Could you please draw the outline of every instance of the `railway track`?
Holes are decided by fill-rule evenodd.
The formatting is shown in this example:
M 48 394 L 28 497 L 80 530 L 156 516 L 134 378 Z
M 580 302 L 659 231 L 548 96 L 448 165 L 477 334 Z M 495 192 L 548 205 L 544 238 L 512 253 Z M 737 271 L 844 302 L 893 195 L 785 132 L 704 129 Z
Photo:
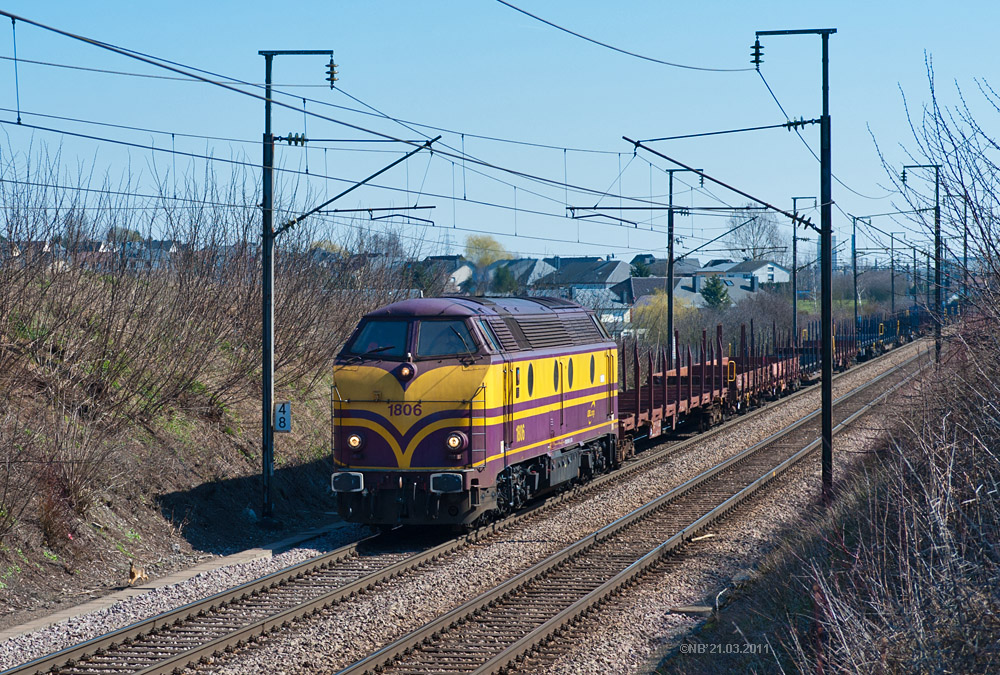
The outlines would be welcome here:
M 819 447 L 819 415 L 814 413 L 592 534 L 585 537 L 515 577 L 341 671 L 341 675 L 359 675 L 363 673 L 493 673 L 507 669 L 605 599 L 625 587 L 714 522 L 727 515 L 740 504 Z M 914 375 L 926 357 L 920 354 L 839 398 L 835 410 L 836 430 L 842 430 Z M 532 666 L 538 669 L 540 659 L 534 656 Z
M 228 651 L 291 622 L 371 590 L 390 579 L 438 561 L 472 543 L 484 541 L 502 531 L 531 519 L 541 517 L 555 507 L 568 505 L 600 494 L 639 472 L 651 470 L 673 453 L 703 442 L 760 413 L 774 408 L 770 404 L 690 439 L 665 444 L 644 453 L 617 472 L 601 476 L 587 484 L 551 498 L 533 508 L 463 536 L 430 547 L 410 545 L 396 537 L 370 537 L 235 588 L 4 671 L 3 675 L 56 672 L 66 674 L 106 672 L 168 673 Z M 812 390 L 804 389 L 780 401 L 787 402 Z

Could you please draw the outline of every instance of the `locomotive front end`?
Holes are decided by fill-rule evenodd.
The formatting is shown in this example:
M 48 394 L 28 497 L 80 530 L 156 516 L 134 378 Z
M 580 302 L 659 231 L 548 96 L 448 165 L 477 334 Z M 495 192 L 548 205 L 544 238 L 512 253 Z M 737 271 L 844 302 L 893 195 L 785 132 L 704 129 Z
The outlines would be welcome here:
M 347 521 L 386 526 L 401 524 L 468 524 L 477 518 L 481 509 L 480 475 L 485 465 L 485 382 L 491 359 L 486 341 L 466 308 L 443 299 L 395 303 L 364 318 L 335 362 L 333 457 L 336 466 L 331 482 L 341 516 Z

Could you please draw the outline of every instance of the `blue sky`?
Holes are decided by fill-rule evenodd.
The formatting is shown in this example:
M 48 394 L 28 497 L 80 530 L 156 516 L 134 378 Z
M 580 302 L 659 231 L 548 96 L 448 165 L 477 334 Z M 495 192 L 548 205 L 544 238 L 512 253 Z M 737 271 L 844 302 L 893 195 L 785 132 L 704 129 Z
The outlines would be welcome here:
M 629 196 L 665 203 L 667 162 L 633 150 L 621 137 L 648 138 L 775 124 L 786 120 L 756 72 L 698 72 L 654 64 L 609 51 L 543 25 L 493 0 L 407 2 L 349 1 L 276 4 L 253 2 L 91 3 L 6 1 L 2 9 L 64 30 L 250 82 L 263 82 L 262 49 L 333 49 L 342 92 L 324 87 L 324 57 L 276 57 L 274 78 L 288 103 L 316 113 L 397 138 L 418 139 L 438 132 L 324 105 L 362 107 L 344 92 L 391 116 L 451 130 L 439 142 L 490 164 L 597 191 L 602 197 L 423 152 L 337 204 L 341 209 L 433 204 L 434 228 L 392 220 L 405 236 L 425 240 L 424 252 L 441 252 L 449 239 L 454 253 L 471 230 L 494 234 L 509 250 L 526 254 L 611 254 L 627 259 L 639 251 L 663 252 L 665 212 L 604 212 L 638 223 L 633 227 L 605 219 L 575 220 L 564 217 L 566 206 L 638 205 Z M 830 42 L 834 174 L 864 198 L 834 182 L 834 199 L 843 212 L 859 215 L 892 211 L 903 201 L 891 194 L 871 134 L 895 167 L 908 161 L 900 145 L 912 145 L 900 89 L 914 112 L 927 100 L 925 54 L 932 56 L 942 97 L 954 102 L 954 81 L 968 91 L 996 70 L 993 33 L 1000 20 L 998 3 L 866 2 L 577 2 L 518 0 L 511 3 L 590 37 L 661 60 L 714 68 L 747 68 L 755 30 L 836 27 Z M 74 70 L 25 62 L 19 65 L 19 104 L 26 123 L 258 164 L 264 110 L 260 101 L 204 84 Z M 819 165 L 795 134 L 778 130 L 658 143 L 659 150 L 786 209 L 793 195 L 819 195 Z M 315 142 L 308 149 L 278 147 L 279 193 L 287 199 L 298 180 L 297 206 L 305 209 L 402 155 L 408 148 L 398 144 Z M 16 113 L 0 111 L 3 154 L 59 147 L 66 170 L 85 164 L 116 178 L 127 172 L 147 183 L 153 172 L 202 175 L 206 161 L 78 138 L 12 125 Z M 815 118 L 820 114 L 820 40 L 817 36 L 765 37 L 763 74 L 790 117 Z M 151 67 L 18 22 L 17 49 L 19 59 L 125 72 L 171 75 Z M 682 251 L 724 231 L 726 218 L 700 214 L 676 219 Z M 680 205 L 742 204 L 744 199 L 718 188 L 696 192 L 697 181 L 678 173 L 674 200 Z M 370 134 L 311 117 L 304 128 L 309 138 L 373 138 Z M 0 60 L 0 108 L 16 106 L 13 62 Z M 280 109 L 274 115 L 274 133 L 303 133 L 302 113 Z M 168 132 L 140 132 L 35 116 L 31 112 Z M 0 57 L 13 55 L 10 22 L 0 22 Z M 338 220 L 324 224 L 333 239 L 363 223 Z M 850 220 L 834 210 L 838 241 L 849 241 Z M 488 141 L 476 134 L 555 146 L 551 149 Z M 818 126 L 810 126 L 802 135 L 818 153 Z M 915 227 L 882 219 L 875 224 L 889 231 Z M 221 174 L 232 165 L 215 162 Z

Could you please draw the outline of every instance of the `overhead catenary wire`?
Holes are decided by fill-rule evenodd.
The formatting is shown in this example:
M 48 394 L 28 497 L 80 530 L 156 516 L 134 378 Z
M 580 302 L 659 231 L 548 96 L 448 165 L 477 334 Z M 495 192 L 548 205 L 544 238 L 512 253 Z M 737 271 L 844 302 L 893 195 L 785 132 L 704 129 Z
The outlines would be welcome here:
M 186 203 L 189 208 L 197 208 L 208 206 L 256 210 L 257 204 L 220 202 L 186 197 L 170 197 L 170 195 L 137 193 L 106 189 L 64 185 L 34 181 L 27 181 L 5 178 L 0 178 L 0 183 L 73 191 L 147 200 L 166 200 Z M 576 243 L 597 248 L 631 252 L 644 252 L 648 247 L 611 245 L 605 243 L 585 241 L 574 239 L 518 234 L 517 238 L 563 244 Z M 485 231 L 481 228 L 469 228 L 460 226 L 444 227 L 420 224 L 421 227 L 434 227 L 440 230 L 453 230 L 498 236 L 515 236 L 511 233 L 495 231 Z M 121 207 L 119 204 L 115 209 L 136 210 L 164 210 L 163 205 Z M 66 211 L 81 210 L 106 209 L 106 206 L 87 206 L 74 205 L 67 207 Z M 499 250 L 526 255 L 548 256 L 549 252 L 510 251 L 505 248 Z M 321 220 L 329 220 L 334 212 L 321 210 L 316 217 Z M 394 236 L 421 241 L 421 238 L 394 232 Z M 276 212 L 291 214 L 293 210 L 285 208 L 275 208 Z M 367 212 L 374 209 L 361 208 L 359 212 Z M 354 225 L 350 225 L 356 229 L 367 229 Z
M 102 74 L 160 80 L 184 82 L 199 84 L 218 84 L 227 80 L 222 80 L 214 82 L 206 82 L 189 77 L 159 75 L 150 73 L 141 73 L 98 68 L 69 64 L 27 59 L 0 55 L 0 60 L 15 60 L 21 63 L 50 67 Z M 282 83 L 274 86 L 320 88 L 325 88 L 329 85 L 321 84 L 306 84 Z M 262 84 L 253 83 L 257 86 L 266 86 Z
M 133 59 L 180 74 L 189 76 L 230 91 L 264 101 L 265 95 L 241 89 L 233 85 L 256 86 L 236 78 L 229 78 L 234 84 L 215 82 L 199 74 L 203 73 L 216 77 L 221 77 L 216 73 L 147 54 L 65 31 L 36 21 L 30 20 L 0 9 L 0 15 L 19 20 L 42 29 Z M 420 144 L 397 138 L 391 135 L 316 113 L 310 113 L 311 115 L 342 126 L 416 147 Z M 549 184 L 558 184 L 558 181 L 499 166 L 470 157 L 465 158 L 478 164 L 527 179 Z M 295 106 L 271 98 L 272 105 L 299 112 Z M 598 191 L 574 185 L 574 189 L 594 193 Z M 459 159 L 460 156 L 439 150 L 439 154 Z
M 872 200 L 879 200 L 888 198 L 894 195 L 894 192 L 888 192 L 884 195 L 877 197 L 864 194 L 852 188 L 841 180 L 837 175 L 831 172 L 831 176 L 843 187 L 852 193 L 862 198 Z M 757 69 L 758 75 L 781 112 L 785 115 L 786 119 L 790 119 L 788 114 L 761 71 Z M 817 162 L 819 162 L 820 158 L 801 134 L 797 128 L 792 131 L 794 131 L 802 143 Z
M 504 0 L 497 0 L 500 4 L 565 33 L 602 47 L 631 57 L 665 66 L 698 71 L 711 72 L 744 72 L 753 69 L 749 68 L 717 68 L 696 66 L 671 62 L 640 54 L 611 45 L 583 35 L 526 11 Z
M 124 124 L 30 111 L 21 110 L 24 116 L 42 118 L 95 126 L 166 136 L 175 136 L 181 138 L 216 141 L 259 146 L 261 139 L 250 139 L 231 137 L 189 133 Z M 363 144 L 395 143 L 395 140 L 376 138 L 308 138 L 309 143 L 340 143 Z M 398 154 L 399 150 L 379 150 L 359 148 L 331 148 L 323 148 L 343 152 L 394 153 Z M 0 112 L 14 113 L 18 110 L 0 106 Z
M 32 129 L 125 146 L 148 151 L 170 154 L 171 150 L 167 148 L 98 136 L 37 125 L 23 124 L 24 126 Z M 176 154 L 191 158 L 217 162 L 247 168 L 259 168 L 259 163 L 219 157 L 186 151 L 176 150 Z M 373 183 L 370 187 L 413 195 L 420 195 L 420 191 Z M 462 198 L 464 202 L 503 209 L 512 209 L 509 205 L 474 199 Z M 565 213 L 560 214 L 532 209 L 519 208 L 520 212 L 566 219 Z M 311 174 L 313 178 L 318 178 L 351 184 L 354 180 L 326 175 Z M 304 171 L 282 167 L 275 167 L 274 171 L 286 174 L 305 176 Z M 423 193 L 428 196 L 440 199 L 452 199 L 453 197 L 438 193 Z M 562 203 L 557 199 L 551 198 L 532 192 L 531 194 L 547 199 L 555 203 Z M 512 185 L 483 173 L 482 174 L 507 185 Z M 13 123 L 0 119 L 0 125 Z M 625 197 L 631 201 L 637 198 Z
M 493 142 L 545 149 L 562 150 L 576 153 L 614 155 L 618 151 L 610 150 L 556 145 L 457 130 L 391 116 L 381 112 L 374 112 L 337 104 L 327 101 L 306 97 L 310 103 L 363 115 L 382 118 L 392 121 L 426 129 L 435 132 L 446 133 Z M 129 76 L 163 80 L 170 80 L 212 85 L 235 83 L 263 89 L 265 84 L 247 82 L 219 75 L 220 79 L 216 80 L 199 79 L 186 76 L 180 77 L 92 68 L 75 65 L 25 59 L 21 58 L 18 62 L 122 76 Z M 279 87 L 308 88 L 327 88 L 325 84 L 272 84 L 272 95 L 302 98 L 297 94 L 281 91 Z M 365 106 L 369 106 L 345 90 L 341 85 L 335 90 Z M 0 60 L 14 60 L 8 56 L 0 56 Z M 240 141 L 259 143 L 259 139 L 252 141 Z M 381 142 L 374 139 L 368 142 Z M 350 139 L 353 143 L 358 141 Z
M 26 125 L 30 128 L 98 140 L 161 153 L 171 153 L 170 148 L 150 146 L 124 141 L 93 136 L 32 125 Z M 256 168 L 257 164 L 238 160 L 221 158 L 182 151 L 176 151 L 179 155 L 220 162 L 238 166 Z M 564 213 L 555 213 L 521 207 L 517 207 L 517 212 L 563 220 L 568 220 Z M 504 210 L 513 211 L 515 207 L 506 204 L 463 198 L 462 201 L 471 204 Z M 369 182 L 368 187 L 416 196 L 422 193 L 417 191 Z M 355 180 L 323 175 L 324 179 L 353 185 Z M 446 200 L 455 198 L 443 194 L 423 192 L 424 196 Z M 305 175 L 299 170 L 275 167 L 275 171 L 298 175 Z M 561 243 L 572 243 L 567 239 L 555 239 L 530 237 L 534 239 L 549 240 Z M 606 227 L 625 227 L 627 226 L 614 223 L 600 223 Z M 600 246 L 606 245 L 580 241 L 581 244 Z M 507 233 L 491 232 L 489 234 L 506 235 Z M 11 122 L 0 120 L 0 124 L 10 124 Z M 643 250 L 630 247 L 625 250 Z M 290 215 L 294 210 L 286 210 Z M 313 173 L 314 178 L 321 177 Z
M 227 90 L 262 100 L 265 96 L 243 90 L 229 84 L 215 82 L 196 73 L 203 73 L 215 77 L 223 77 L 216 73 L 159 57 L 128 49 L 75 34 L 34 21 L 24 19 L 0 9 L 0 14 L 19 19 L 42 29 L 101 48 L 126 57 L 174 72 L 195 78 L 209 84 L 214 84 Z M 471 161 L 482 166 L 547 185 L 563 187 L 559 181 L 500 166 L 463 154 L 454 154 L 439 150 L 437 154 L 464 161 Z M 418 143 L 399 138 L 347 122 L 314 113 L 309 113 L 318 118 L 359 131 L 416 147 Z M 598 190 L 575 185 L 570 185 L 573 190 L 596 195 L 601 194 Z M 273 104 L 292 110 L 301 111 L 294 106 L 276 101 L 272 99 Z M 256 86 L 235 78 L 228 78 L 232 83 L 250 86 Z M 620 196 L 641 203 L 643 198 Z M 187 73 L 183 67 L 195 72 Z
M 164 64 L 173 64 L 173 62 L 155 57 L 149 57 L 133 50 L 128 50 L 116 47 L 112 45 L 69 33 L 33 22 L 28 22 L 35 25 L 84 42 L 112 51 L 131 58 L 135 58 L 155 66 L 172 70 L 179 71 Z M 537 181 L 550 186 L 557 186 L 567 190 L 571 187 L 576 191 L 591 194 L 601 194 L 600 191 L 576 185 L 572 186 L 555 180 L 533 175 L 529 173 L 518 171 L 479 160 L 472 160 L 484 167 L 511 174 L 527 180 Z M 395 137 L 376 131 L 324 116 L 311 112 L 309 114 L 325 119 L 333 123 L 344 125 L 364 133 L 368 133 L 380 136 L 388 140 L 405 144 L 414 145 L 413 142 L 395 138 Z M 263 98 L 254 94 L 226 84 L 218 85 L 236 93 L 252 96 L 259 99 Z M 460 159 L 464 162 L 469 161 L 470 159 L 466 153 L 453 154 L 441 152 L 442 156 Z M 642 203 L 647 201 L 642 198 L 620 195 L 624 200 L 625 198 Z M 372 187 L 391 190 L 398 190 L 400 189 L 387 186 L 380 186 L 376 185 Z M 535 211 L 538 213 L 552 217 L 565 217 L 555 214 Z M 482 204 L 504 208 L 503 205 L 492 204 L 479 200 Z M 217 84 L 206 78 L 198 76 L 199 79 L 210 84 Z M 138 147 L 159 151 L 159 148 L 151 148 L 138 144 L 134 144 Z M 323 177 L 327 179 L 340 180 L 345 179 L 335 179 L 328 176 Z M 439 198 L 447 199 L 447 195 L 439 195 Z M 409 194 L 414 194 L 409 190 L 405 190 L 404 193 Z M 294 110 L 295 106 L 284 106 Z M 0 14 L 4 14 L 11 15 L 0 10 Z M 195 153 L 185 153 L 193 157 Z M 57 133 L 66 133 L 55 130 L 51 130 Z M 218 158 L 209 158 L 211 159 L 218 160 Z M 496 180 L 495 176 L 490 178 Z M 234 79 L 233 82 L 240 82 Z M 550 146 L 558 148 L 560 146 Z M 231 162 L 235 164 L 239 162 Z

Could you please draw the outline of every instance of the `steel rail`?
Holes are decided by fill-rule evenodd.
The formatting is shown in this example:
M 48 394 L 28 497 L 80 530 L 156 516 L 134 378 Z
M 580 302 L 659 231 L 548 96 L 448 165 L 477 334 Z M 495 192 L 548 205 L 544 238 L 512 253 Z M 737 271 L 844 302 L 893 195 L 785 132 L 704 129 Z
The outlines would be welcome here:
M 379 671 L 435 636 L 462 624 L 475 614 L 491 606 L 603 541 L 622 532 L 672 502 L 693 492 L 723 472 L 744 461 L 799 429 L 820 415 L 820 411 L 813 411 L 777 433 L 717 465 L 593 533 L 586 536 L 505 582 L 340 671 L 338 675 L 357 675 Z M 820 440 L 812 440 L 807 446 L 762 475 L 740 491 L 678 531 L 663 543 L 629 566 L 622 572 L 545 622 L 533 632 L 520 639 L 475 671 L 485 673 L 502 669 L 567 622 L 648 568 L 667 553 L 682 545 L 709 524 L 725 515 L 737 505 L 818 447 Z M 836 399 L 841 404 L 896 373 L 926 355 L 922 352 Z M 903 384 L 899 383 L 836 426 L 839 431 Z
M 669 456 L 709 440 L 739 424 L 811 392 L 813 387 L 807 386 L 775 401 L 769 402 L 713 428 L 683 440 L 656 444 L 662 447 L 644 452 L 641 457 L 630 460 L 616 470 L 554 496 L 517 513 L 370 573 L 271 617 L 254 622 L 227 635 L 178 654 L 138 672 L 145 673 L 166 673 L 259 635 L 274 628 L 371 589 L 386 581 L 531 518 L 543 515 L 549 510 L 566 502 L 591 496 L 592 492 L 612 483 L 616 483 L 662 461 Z M 72 667 L 84 660 L 148 636 L 157 631 L 284 585 L 292 580 L 329 569 L 337 563 L 356 558 L 360 547 L 373 544 L 380 538 L 377 534 L 241 585 L 174 609 L 2 671 L 1 675 L 41 675 L 59 667 Z M 836 379 L 865 366 L 872 365 L 894 353 L 896 349 L 836 375 Z
M 648 572 L 668 554 L 685 545 L 690 539 L 715 521 L 722 518 L 758 491 L 817 450 L 823 441 L 818 437 L 770 471 L 766 472 L 749 485 L 679 532 L 613 577 L 511 645 L 474 671 L 476 675 L 499 672 L 527 655 L 542 643 L 559 632 L 562 628 Z M 913 373 L 894 385 L 835 426 L 833 431 L 836 436 L 919 374 L 929 364 L 924 364 Z M 898 372 L 918 358 L 920 354 L 898 366 L 893 372 Z M 879 380 L 873 380 L 854 391 L 866 389 Z M 836 401 L 841 403 L 852 392 Z

